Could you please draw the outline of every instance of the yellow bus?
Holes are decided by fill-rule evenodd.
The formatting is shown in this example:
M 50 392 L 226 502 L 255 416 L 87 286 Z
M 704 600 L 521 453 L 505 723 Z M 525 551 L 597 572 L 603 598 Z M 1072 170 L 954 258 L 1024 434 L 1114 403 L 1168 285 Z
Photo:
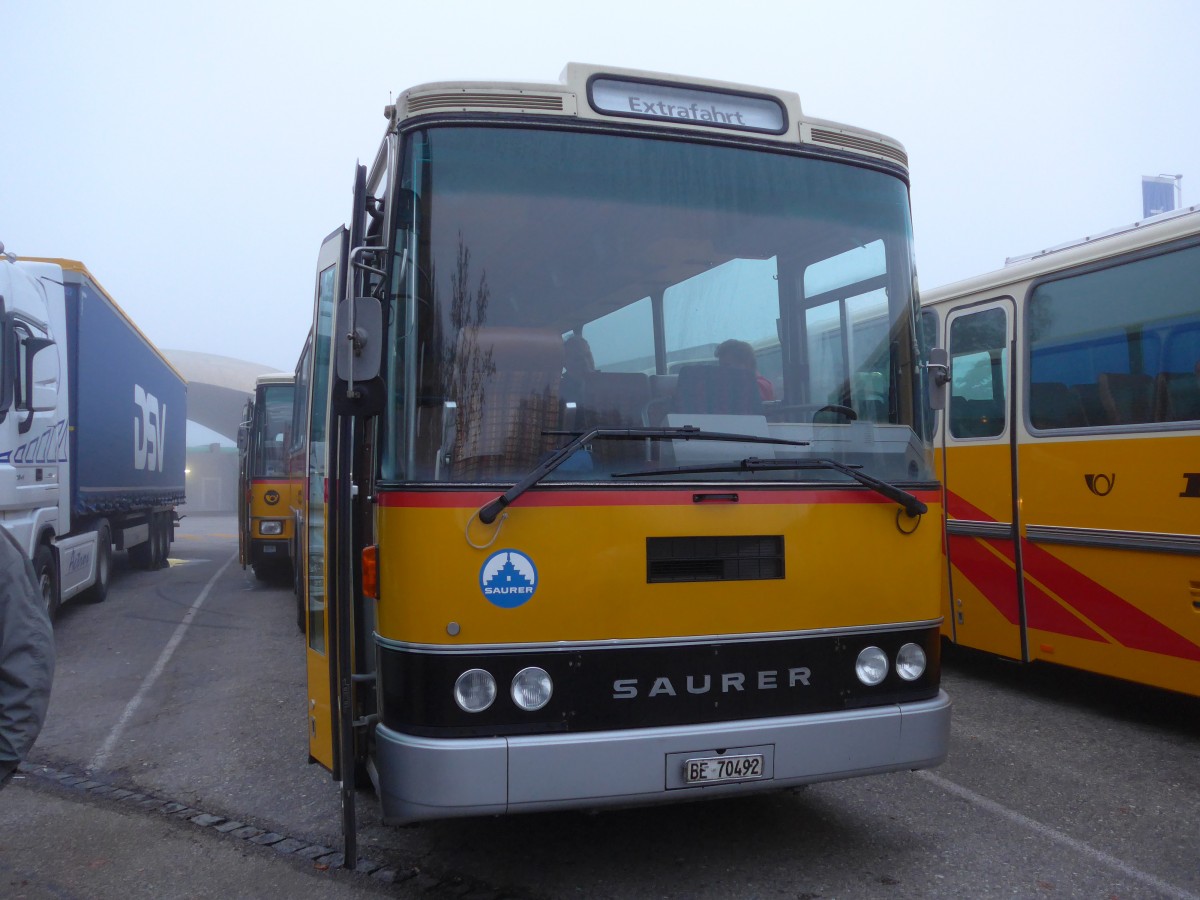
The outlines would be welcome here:
M 940 687 L 941 495 L 924 417 L 906 154 L 892 138 L 806 116 L 795 93 L 570 63 L 560 84 L 438 83 L 408 89 L 386 110 L 388 126 L 372 166 L 357 168 L 351 221 L 324 241 L 318 264 L 307 414 L 315 476 L 309 490 L 310 559 L 306 594 L 311 755 L 342 779 L 371 778 L 387 822 L 692 800 L 935 765 L 946 755 L 951 703 Z
M 300 631 L 306 634 L 310 600 L 319 615 L 323 607 L 324 536 L 323 521 L 325 504 L 324 457 L 324 431 L 328 398 L 327 365 L 330 336 L 327 317 L 320 333 L 310 329 L 294 372 L 294 391 L 289 445 L 286 452 L 289 476 L 293 481 L 292 534 L 293 589 L 296 601 L 297 623 Z M 323 640 L 323 632 L 319 627 L 314 633 Z
M 285 451 L 292 419 L 294 377 L 288 373 L 270 373 L 256 378 L 255 394 L 246 403 L 239 435 L 239 556 L 242 567 L 252 566 L 258 580 L 272 580 L 291 577 L 291 549 L 293 537 L 292 508 L 295 504 L 293 480 L 289 476 Z
M 949 402 L 937 430 L 946 492 L 948 576 L 943 632 L 952 642 L 1022 661 L 1042 660 L 1194 695 L 1200 694 L 1200 245 L 1200 208 L 1194 207 L 1007 262 L 1005 269 L 922 294 L 925 341 L 946 347 L 951 361 Z

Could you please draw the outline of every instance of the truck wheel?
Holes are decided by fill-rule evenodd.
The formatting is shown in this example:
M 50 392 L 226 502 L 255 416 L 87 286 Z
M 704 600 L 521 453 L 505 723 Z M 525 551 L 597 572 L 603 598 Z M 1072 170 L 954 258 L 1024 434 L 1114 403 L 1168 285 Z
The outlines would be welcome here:
M 100 522 L 96 528 L 97 536 L 96 579 L 94 584 L 81 595 L 81 599 L 90 603 L 100 603 L 106 599 L 109 585 L 111 570 L 111 530 L 108 522 Z
M 154 531 L 152 525 L 149 540 L 129 547 L 128 552 L 131 564 L 138 569 L 149 569 L 154 568 Z
M 152 534 L 155 547 L 155 568 L 167 567 L 168 563 L 170 539 L 168 532 L 168 522 L 165 514 L 155 513 L 152 519 Z
M 60 606 L 58 582 L 58 574 L 53 552 L 47 544 L 39 544 L 34 554 L 32 562 L 34 570 L 49 618 L 53 621 L 57 616 Z
M 164 567 L 169 566 L 169 560 L 173 535 L 173 529 L 172 514 L 168 512 L 161 513 L 161 530 L 162 562 Z

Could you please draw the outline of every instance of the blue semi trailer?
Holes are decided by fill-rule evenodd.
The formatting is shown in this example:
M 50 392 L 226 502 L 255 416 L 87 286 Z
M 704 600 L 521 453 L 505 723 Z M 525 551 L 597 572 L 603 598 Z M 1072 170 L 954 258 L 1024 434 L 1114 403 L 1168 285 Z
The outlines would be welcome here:
M 185 493 L 186 382 L 79 262 L 59 259 L 20 259 L 0 253 L 0 521 L 29 553 L 52 617 L 61 603 L 74 597 L 99 602 L 107 595 L 113 551 L 127 551 L 134 566 L 153 569 L 165 564 Z

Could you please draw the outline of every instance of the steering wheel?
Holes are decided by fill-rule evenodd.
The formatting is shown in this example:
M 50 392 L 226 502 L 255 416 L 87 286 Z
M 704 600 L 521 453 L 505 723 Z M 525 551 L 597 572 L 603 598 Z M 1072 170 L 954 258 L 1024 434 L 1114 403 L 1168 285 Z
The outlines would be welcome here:
M 817 409 L 813 416 L 813 421 L 816 422 L 819 415 L 824 412 L 833 412 L 844 417 L 849 421 L 853 421 L 857 420 L 858 416 L 855 410 L 850 407 L 838 404 L 829 404 Z

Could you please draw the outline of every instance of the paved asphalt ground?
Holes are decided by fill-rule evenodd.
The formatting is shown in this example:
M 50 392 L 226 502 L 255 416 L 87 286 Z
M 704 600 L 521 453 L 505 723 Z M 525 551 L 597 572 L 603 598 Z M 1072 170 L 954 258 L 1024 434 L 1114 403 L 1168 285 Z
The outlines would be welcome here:
M 384 827 L 369 793 L 358 798 L 360 872 L 340 870 L 338 787 L 306 759 L 303 654 L 289 589 L 261 583 L 234 563 L 235 540 L 230 520 L 189 518 L 179 532 L 169 570 L 139 573 L 118 562 L 109 599 L 100 606 L 68 604 L 56 625 L 59 662 L 50 714 L 30 762 L 0 794 L 0 900 L 179 898 L 415 897 L 516 900 L 683 898 L 687 900 L 994 897 L 1200 900 L 1200 857 L 1195 846 L 1200 809 L 1200 700 L 1047 667 L 1019 667 L 976 655 L 950 653 L 942 680 L 955 703 L 950 758 L 937 770 L 857 779 L 727 801 L 588 814 L 566 813 L 444 822 L 403 829 Z
M 106 797 L 101 786 L 86 789 L 87 782 L 66 787 L 31 766 L 31 774 L 20 775 L 0 793 L 0 896 L 8 900 L 90 900 L 94 898 L 292 898 L 315 897 L 338 898 L 428 896 L 416 882 L 408 892 L 379 878 L 348 872 L 294 853 L 285 854 L 255 840 L 219 830 L 231 822 L 194 811 L 186 817 L 164 811 L 166 802 L 159 800 L 155 814 L 147 814 L 143 799 L 124 802 Z M 280 838 L 253 828 L 254 837 Z M 379 872 L 389 880 L 394 873 Z

